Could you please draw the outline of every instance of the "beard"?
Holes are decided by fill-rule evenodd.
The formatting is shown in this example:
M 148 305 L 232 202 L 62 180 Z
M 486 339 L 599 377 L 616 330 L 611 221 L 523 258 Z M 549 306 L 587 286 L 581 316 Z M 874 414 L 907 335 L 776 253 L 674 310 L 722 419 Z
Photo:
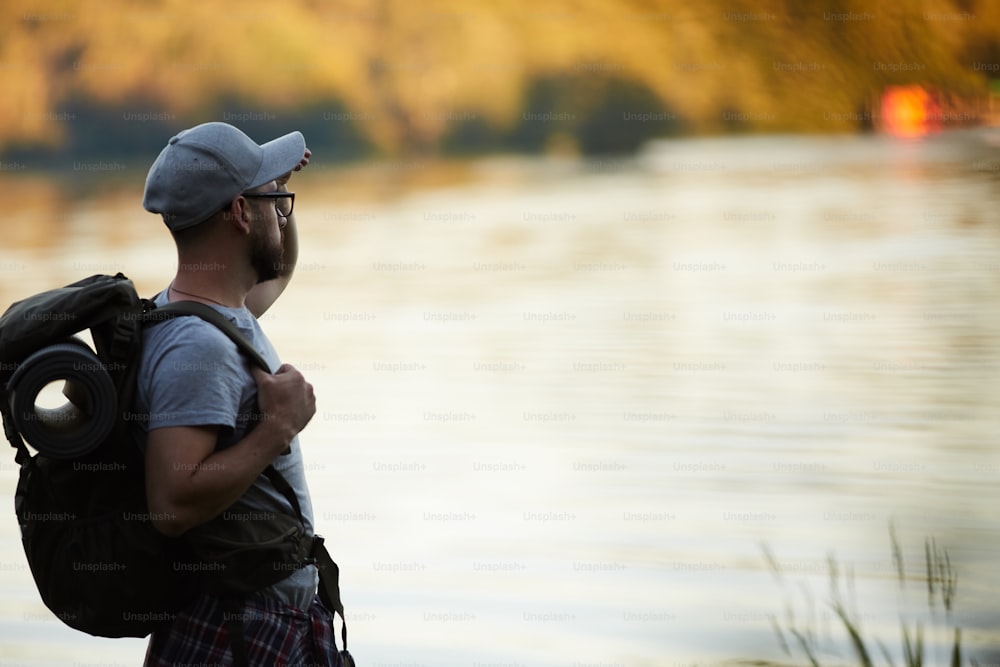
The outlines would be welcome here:
M 250 261 L 257 274 L 257 282 L 260 283 L 277 278 L 281 275 L 282 269 L 283 245 L 280 240 L 276 244 L 271 242 L 268 236 L 261 232 L 259 227 L 255 225 L 252 229 L 250 241 Z

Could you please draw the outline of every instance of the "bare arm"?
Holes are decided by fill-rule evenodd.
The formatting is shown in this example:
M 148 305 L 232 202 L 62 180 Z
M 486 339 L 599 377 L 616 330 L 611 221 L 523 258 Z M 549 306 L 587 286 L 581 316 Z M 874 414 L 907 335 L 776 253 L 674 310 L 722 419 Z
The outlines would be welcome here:
M 258 318 L 265 313 L 283 292 L 290 282 L 298 259 L 299 245 L 297 227 L 293 210 L 292 214 L 286 218 L 287 222 L 282 230 L 282 239 L 283 251 L 281 268 L 278 277 L 258 284 L 251 289 L 245 300 L 245 304 L 252 314 Z M 287 184 L 293 172 L 289 172 L 275 180 L 279 191 L 288 191 Z M 292 171 L 298 171 L 308 165 L 311 152 L 307 148 L 301 163 Z
M 151 431 L 148 438 L 146 455 L 147 501 L 154 527 L 167 536 L 177 536 L 219 515 L 241 497 L 270 463 L 287 448 L 293 437 L 308 423 L 315 411 L 315 399 L 311 385 L 291 366 L 283 365 L 274 376 L 254 368 L 262 420 L 239 442 L 224 450 L 215 451 L 219 427 L 169 427 Z
M 281 269 L 278 277 L 255 285 L 247 295 L 245 302 L 248 309 L 255 317 L 259 318 L 264 314 L 283 292 L 291 280 L 298 257 L 298 234 L 293 212 L 287 219 L 287 223 L 282 231 L 282 237 L 283 251 Z

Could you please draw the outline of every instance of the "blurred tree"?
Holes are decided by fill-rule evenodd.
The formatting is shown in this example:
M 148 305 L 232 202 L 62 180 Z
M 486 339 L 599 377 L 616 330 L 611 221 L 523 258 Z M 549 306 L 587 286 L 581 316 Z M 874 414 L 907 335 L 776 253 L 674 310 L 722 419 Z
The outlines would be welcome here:
M 217 2 L 106 0 L 99 8 L 69 0 L 7 0 L 0 9 L 0 73 L 6 94 L 0 98 L 0 146 L 59 147 L 94 127 L 73 114 L 113 110 L 100 130 L 106 141 L 132 147 L 141 131 L 110 119 L 137 106 L 180 126 L 209 119 L 311 121 L 319 141 L 347 143 L 354 154 L 369 149 L 388 154 L 421 153 L 459 145 L 463 136 L 485 147 L 509 140 L 522 147 L 541 148 L 549 135 L 570 133 L 583 151 L 628 150 L 644 138 L 684 131 L 838 131 L 858 127 L 858 116 L 886 86 L 919 83 L 955 96 L 983 96 L 1000 62 L 1000 15 L 987 0 L 908 0 L 873 5 L 869 0 L 703 0 L 695 5 L 678 0 L 490 0 L 474 4 L 455 0 L 339 0 L 332 4 L 316 0 Z M 525 126 L 525 113 L 542 113 L 546 99 L 577 119 L 558 126 Z M 677 122 L 625 122 L 632 106 L 676 116 Z

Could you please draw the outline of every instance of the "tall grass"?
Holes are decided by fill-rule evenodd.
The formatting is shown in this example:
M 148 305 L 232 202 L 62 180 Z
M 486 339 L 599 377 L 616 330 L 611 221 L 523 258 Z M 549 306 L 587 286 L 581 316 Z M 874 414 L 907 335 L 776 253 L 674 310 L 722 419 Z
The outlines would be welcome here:
M 900 611 L 900 639 L 904 667 L 922 667 L 933 664 L 948 664 L 952 667 L 961 667 L 963 663 L 961 629 L 955 625 L 952 613 L 957 592 L 958 574 L 946 550 L 940 547 L 933 537 L 924 540 L 924 568 L 917 574 L 907 572 L 905 558 L 893 525 L 889 529 L 892 561 L 895 569 L 901 596 L 909 583 L 920 582 L 926 586 L 928 608 L 932 632 L 942 633 L 949 638 L 940 644 L 949 646 L 948 655 L 933 655 L 925 643 L 925 625 L 919 620 L 909 621 Z M 888 646 L 883 640 L 870 638 L 863 630 L 857 610 L 853 571 L 848 568 L 844 573 L 832 554 L 828 559 L 830 594 L 827 604 L 832 611 L 836 628 L 842 633 L 860 667 L 875 667 L 879 660 L 890 667 L 898 667 Z M 800 651 L 812 667 L 820 667 L 825 644 L 821 635 L 832 635 L 828 627 L 822 634 L 817 627 L 816 607 L 811 592 L 802 584 L 801 592 L 804 609 L 797 610 L 786 596 L 785 622 L 781 623 L 775 615 L 770 619 L 782 649 L 789 657 Z M 778 560 L 765 543 L 763 547 L 765 560 L 780 584 L 786 584 Z M 974 659 L 968 664 L 978 667 Z

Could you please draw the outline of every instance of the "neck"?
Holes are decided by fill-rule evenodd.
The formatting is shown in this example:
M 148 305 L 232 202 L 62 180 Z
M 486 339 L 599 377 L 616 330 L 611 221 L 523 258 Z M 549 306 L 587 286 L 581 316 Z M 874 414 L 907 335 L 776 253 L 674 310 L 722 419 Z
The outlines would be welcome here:
M 245 304 L 246 297 L 256 284 L 256 273 L 245 256 L 248 252 L 244 244 L 239 243 L 239 237 L 224 235 L 229 227 L 217 226 L 212 234 L 196 242 L 177 246 L 177 271 L 171 284 L 169 297 L 175 297 L 179 300 L 196 300 L 232 308 L 242 308 Z
M 168 299 L 172 301 L 177 300 L 192 300 L 232 308 L 240 308 L 244 306 L 246 293 L 238 287 L 219 280 L 220 274 L 215 272 L 210 280 L 196 274 L 186 273 L 178 273 L 168 288 Z
M 170 287 L 167 288 L 167 301 L 199 301 L 202 303 L 210 303 L 227 308 L 240 308 L 244 303 L 235 304 L 235 300 L 231 300 L 223 298 L 214 298 L 205 293 L 192 292 L 179 288 L 175 281 L 170 283 Z

